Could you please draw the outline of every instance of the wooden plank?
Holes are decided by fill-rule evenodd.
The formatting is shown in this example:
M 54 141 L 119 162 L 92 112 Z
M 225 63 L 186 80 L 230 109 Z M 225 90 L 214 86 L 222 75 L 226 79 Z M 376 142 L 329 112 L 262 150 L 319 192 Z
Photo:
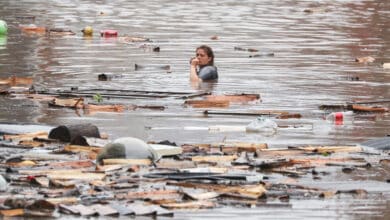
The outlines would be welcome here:
M 372 107 L 368 106 L 358 105 L 354 104 L 353 106 L 352 104 L 352 109 L 353 111 L 370 112 L 381 113 L 388 112 L 389 110 L 388 108 L 380 107 L 375 107 L 377 106 Z
M 1 215 L 5 217 L 10 217 L 23 216 L 24 214 L 24 209 L 12 209 L 8 210 L 0 210 Z
M 89 173 L 83 172 L 85 173 L 61 173 L 63 174 L 53 173 L 47 174 L 47 176 L 49 179 L 64 180 L 83 180 L 87 181 L 94 180 L 100 180 L 104 179 L 106 175 L 101 173 Z
M 39 132 L 34 132 L 22 134 L 10 135 L 3 135 L 3 139 L 6 140 L 10 141 L 15 140 L 33 140 L 35 138 L 48 138 L 48 132 L 44 131 L 37 131 Z
M 33 78 L 29 77 L 20 77 L 12 76 L 6 79 L 0 79 L 0 85 L 9 85 L 13 86 L 18 85 L 31 85 L 33 82 Z
M 230 186 L 232 185 L 216 184 L 197 183 L 185 182 L 168 182 L 167 185 L 172 185 L 191 188 L 205 189 L 209 191 L 214 191 L 220 193 L 228 193 L 235 194 L 257 199 L 261 197 L 265 194 L 266 190 L 262 184 L 248 185 Z
M 224 142 L 222 143 L 213 143 L 212 142 L 211 147 L 217 147 L 221 148 L 222 152 L 226 153 L 239 152 L 255 152 L 258 150 L 267 149 L 268 147 L 269 146 L 265 143 L 255 143 L 235 142 Z
M 84 100 L 81 96 L 80 98 L 70 98 L 66 99 L 60 98 L 55 98 L 50 102 L 48 104 L 53 107 L 65 107 L 76 108 L 80 109 L 83 108 L 84 104 Z
M 304 147 L 297 147 L 297 149 L 311 152 L 322 153 L 327 153 L 332 152 L 330 153 L 345 152 L 361 152 L 363 151 L 362 147 L 356 146 L 306 146 Z
M 83 107 L 83 109 L 88 111 L 91 112 L 121 112 L 125 111 L 126 108 L 127 110 L 126 106 L 122 105 L 100 105 L 88 104 L 84 104 Z
M 80 200 L 76 197 L 59 197 L 57 198 L 47 198 L 45 199 L 46 201 L 51 203 L 55 205 L 64 204 L 68 205 L 71 204 L 77 204 L 79 201 Z
M 194 108 L 202 108 L 219 107 L 224 108 L 229 106 L 230 104 L 230 102 L 225 100 L 219 101 L 199 100 L 187 100 L 183 103 L 186 105 L 189 105 L 193 107 Z
M 197 201 L 185 202 L 177 203 L 161 204 L 161 207 L 169 209 L 198 209 L 209 208 L 213 208 L 217 205 L 215 203 L 210 201 L 206 201 L 202 200 L 203 201 Z
M 73 145 L 66 145 L 63 150 L 66 152 L 71 152 L 75 153 L 84 152 L 91 152 L 98 153 L 104 148 L 100 147 L 87 146 Z
M 106 165 L 122 164 L 133 165 L 143 165 L 148 166 L 152 164 L 151 160 L 147 159 L 103 159 L 103 164 Z
M 191 161 L 200 162 L 229 162 L 233 161 L 239 157 L 236 155 L 228 155 L 226 156 L 195 156 L 191 158 L 193 160 Z
M 182 193 L 176 190 L 149 190 L 151 191 L 132 192 L 128 192 L 125 196 L 126 199 L 139 199 L 146 200 L 144 199 L 152 200 L 171 199 L 179 199 L 182 197 Z
M 249 94 L 241 93 L 243 94 L 238 94 L 220 95 L 211 95 L 205 96 L 205 99 L 211 101 L 224 101 L 240 103 L 245 103 L 249 102 L 258 101 L 260 100 L 260 95 L 258 94 Z

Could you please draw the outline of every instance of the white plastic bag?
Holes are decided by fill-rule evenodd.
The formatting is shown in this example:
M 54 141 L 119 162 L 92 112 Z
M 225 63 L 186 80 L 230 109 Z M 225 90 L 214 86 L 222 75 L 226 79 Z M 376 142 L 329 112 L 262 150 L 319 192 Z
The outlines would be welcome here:
M 250 122 L 246 127 L 246 131 L 249 132 L 261 132 L 272 133 L 272 134 L 276 132 L 278 127 L 277 123 L 272 120 L 268 118 L 261 117 L 257 117 L 254 121 Z

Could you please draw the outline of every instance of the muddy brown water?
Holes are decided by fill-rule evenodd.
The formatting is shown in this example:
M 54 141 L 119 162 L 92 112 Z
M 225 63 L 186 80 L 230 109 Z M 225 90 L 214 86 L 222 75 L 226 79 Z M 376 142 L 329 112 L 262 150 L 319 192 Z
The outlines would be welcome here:
M 378 100 L 390 98 L 390 69 L 382 69 L 381 62 L 390 62 L 390 1 L 325 0 L 321 1 L 235 1 L 231 0 L 211 1 L 182 1 L 162 0 L 140 1 L 79 1 L 75 0 L 57 1 L 24 0 L 14 1 L 2 0 L 0 4 L 0 18 L 8 23 L 9 35 L 0 37 L 0 77 L 14 76 L 33 76 L 36 88 L 67 89 L 74 87 L 81 89 L 110 89 L 196 92 L 202 90 L 209 90 L 216 94 L 229 93 L 260 93 L 262 101 L 257 103 L 233 104 L 228 109 L 234 111 L 279 110 L 303 114 L 303 119 L 275 120 L 280 125 L 305 124 L 303 128 L 281 129 L 274 135 L 268 137 L 258 133 L 230 132 L 211 133 L 206 130 L 194 130 L 195 127 L 207 127 L 213 125 L 230 125 L 243 126 L 252 121 L 254 117 L 220 116 L 204 117 L 201 109 L 183 107 L 183 100 L 171 98 L 159 99 L 104 99 L 106 103 L 144 104 L 163 105 L 167 108 L 163 111 L 144 110 L 128 111 L 121 113 L 104 113 L 88 114 L 67 109 L 52 109 L 37 101 L 0 97 L 0 122 L 44 124 L 54 126 L 62 124 L 89 122 L 98 126 L 101 131 L 109 134 L 111 138 L 133 136 L 148 141 L 169 140 L 178 143 L 207 143 L 224 141 L 265 142 L 272 148 L 303 144 L 354 145 L 360 142 L 390 134 L 390 114 L 368 115 L 355 115 L 354 120 L 339 127 L 322 119 L 328 112 L 317 108 L 324 104 L 343 104 L 355 100 Z M 351 177 L 355 182 L 345 179 L 329 180 L 329 185 L 348 188 L 364 188 L 375 193 L 367 198 L 337 198 L 330 200 L 290 200 L 292 207 L 223 208 L 193 212 L 177 212 L 176 219 L 215 219 L 220 218 L 247 219 L 323 219 L 327 218 L 350 219 L 389 218 L 390 185 L 382 180 L 389 176 L 388 171 L 383 174 L 377 173 Z M 220 78 L 217 83 L 194 86 L 189 83 L 189 58 L 194 55 L 194 49 L 201 44 L 208 44 L 214 49 Z M 75 32 L 74 36 L 46 36 L 22 33 L 17 26 L 32 24 L 43 26 L 69 29 Z M 99 30 L 114 29 L 122 36 L 133 36 L 149 38 L 152 42 L 124 43 L 115 38 L 100 38 Z M 253 53 L 233 49 L 236 47 L 259 49 L 258 54 L 274 53 L 274 56 L 250 57 Z M 84 38 L 79 30 L 88 25 L 94 28 L 93 38 Z M 372 63 L 364 64 L 354 62 L 355 57 L 371 56 L 377 59 Z M 110 81 L 97 81 L 98 75 L 104 73 L 116 76 Z M 160 46 L 161 52 L 152 52 L 152 46 Z M 158 68 L 170 64 L 171 72 Z M 146 67 L 135 70 L 135 64 Z M 313 13 L 303 12 L 311 8 Z M 212 40 L 212 36 L 218 36 L 218 40 Z

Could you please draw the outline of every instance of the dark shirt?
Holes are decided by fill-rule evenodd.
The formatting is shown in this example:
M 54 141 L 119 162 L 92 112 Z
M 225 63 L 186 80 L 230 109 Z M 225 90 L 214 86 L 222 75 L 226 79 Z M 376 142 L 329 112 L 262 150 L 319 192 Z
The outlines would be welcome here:
M 209 65 L 205 65 L 207 66 L 202 66 L 197 73 L 198 77 L 205 81 L 210 80 L 214 80 L 218 79 L 218 76 L 217 67 Z

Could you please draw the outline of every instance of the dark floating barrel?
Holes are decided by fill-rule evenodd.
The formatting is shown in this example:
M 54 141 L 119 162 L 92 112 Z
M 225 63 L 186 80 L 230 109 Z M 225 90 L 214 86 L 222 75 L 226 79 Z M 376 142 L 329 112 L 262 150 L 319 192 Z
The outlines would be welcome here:
M 50 131 L 49 136 L 50 139 L 56 139 L 65 142 L 70 142 L 71 144 L 84 145 L 86 144 L 83 137 L 91 137 L 100 138 L 100 134 L 98 129 L 97 127 L 93 125 L 88 123 L 89 124 L 84 124 L 66 125 L 62 125 L 55 128 Z

